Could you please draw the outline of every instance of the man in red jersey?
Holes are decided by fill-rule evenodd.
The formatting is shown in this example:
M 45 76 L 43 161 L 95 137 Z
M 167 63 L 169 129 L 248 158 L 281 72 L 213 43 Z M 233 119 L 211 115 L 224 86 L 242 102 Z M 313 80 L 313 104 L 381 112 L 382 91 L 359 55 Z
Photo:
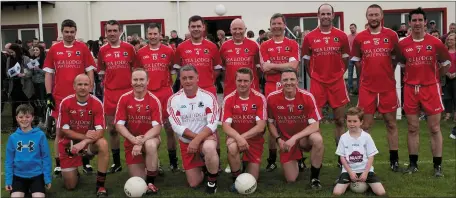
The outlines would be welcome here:
M 135 62 L 135 50 L 133 46 L 120 40 L 120 36 L 122 33 L 122 26 L 117 20 L 111 20 L 106 23 L 105 29 L 108 41 L 106 45 L 102 46 L 98 54 L 98 60 L 99 76 L 102 78 L 104 86 L 104 109 L 106 117 L 107 128 L 111 137 L 111 148 L 113 160 L 113 163 L 108 172 L 113 173 L 118 172 L 122 170 L 120 159 L 120 139 L 114 125 L 114 117 L 117 104 L 121 95 L 131 90 L 131 72 Z
M 444 110 L 441 97 L 441 88 L 439 84 L 440 75 L 445 75 L 451 64 L 451 58 L 448 50 L 440 40 L 426 33 L 425 28 L 427 22 L 426 18 L 426 14 L 421 8 L 417 8 L 409 13 L 409 25 L 412 29 L 411 37 L 409 36 L 399 42 L 400 54 L 399 62 L 401 66 L 405 67 L 404 82 L 404 109 L 408 123 L 408 147 L 410 163 L 406 172 L 411 174 L 419 170 L 417 165 L 418 157 L 419 135 L 419 120 L 418 116 L 421 109 L 427 114 L 427 123 L 431 136 L 431 140 L 434 169 L 434 176 L 439 177 L 443 176 L 441 167 L 442 155 L 442 146 L 443 142 L 440 127 L 441 114 Z
M 259 60 L 259 48 L 258 44 L 254 41 L 245 38 L 246 27 L 244 21 L 238 18 L 232 21 L 230 29 L 233 38 L 223 43 L 220 49 L 220 54 L 224 68 L 225 72 L 224 93 L 224 97 L 236 90 L 236 86 L 235 79 L 237 75 L 237 69 L 245 67 L 251 69 L 253 73 L 253 78 L 251 84 L 253 89 L 257 91 L 259 90 L 259 84 L 257 68 L 260 67 Z
M 173 49 L 160 43 L 160 38 L 161 32 L 160 27 L 156 24 L 152 22 L 147 29 L 147 37 L 149 41 L 149 45 L 140 49 L 137 54 L 137 62 L 136 66 L 144 68 L 148 72 L 148 76 L 152 76 L 147 87 L 154 95 L 158 97 L 162 105 L 162 110 L 166 109 L 168 99 L 173 95 L 171 74 L 170 71 L 172 70 L 174 53 Z M 173 131 L 167 120 L 168 116 L 166 111 L 163 111 L 163 117 L 164 125 L 167 136 L 167 143 L 170 165 L 170 169 L 172 172 L 179 171 L 177 163 L 176 148 L 176 143 Z
M 63 42 L 52 45 L 48 52 L 44 63 L 45 79 L 45 84 L 47 96 L 47 103 L 49 108 L 52 109 L 52 116 L 57 119 L 61 100 L 72 93 L 73 79 L 79 74 L 87 73 L 90 81 L 90 90 L 93 90 L 95 62 L 86 44 L 75 40 L 77 29 L 76 24 L 73 20 L 67 19 L 62 22 L 61 28 L 61 32 L 63 36 Z M 61 172 L 58 149 L 55 149 L 56 168 L 54 170 L 55 175 L 60 176 Z M 55 148 L 57 148 L 60 137 L 60 129 L 56 127 L 56 137 L 54 141 Z
M 268 121 L 269 131 L 271 135 L 275 140 L 279 146 L 280 150 L 280 160 L 284 173 L 285 178 L 287 182 L 295 182 L 299 174 L 299 169 L 297 160 L 302 157 L 302 151 L 311 152 L 311 180 L 310 185 L 312 189 L 321 189 L 319 175 L 322 164 L 324 149 L 323 139 L 319 131 L 319 122 L 321 118 L 315 99 L 312 94 L 297 87 L 298 82 L 297 73 L 293 68 L 282 72 L 281 77 L 281 81 L 283 89 L 273 92 L 267 97 L 268 115 Z
M 204 34 L 206 30 L 204 19 L 201 16 L 195 15 L 188 19 L 188 28 L 191 38 L 183 42 L 177 47 L 174 58 L 174 68 L 178 69 L 185 65 L 191 65 L 195 67 L 199 75 L 199 79 L 198 86 L 203 89 L 210 92 L 216 97 L 217 95 L 216 87 L 214 86 L 215 80 L 220 74 L 222 66 L 219 50 L 215 44 L 208 40 L 204 39 Z M 217 152 L 220 157 L 220 151 L 219 144 L 217 144 Z
M 265 75 L 266 81 L 264 92 L 266 97 L 271 93 L 281 88 L 280 79 L 280 72 L 287 68 L 291 68 L 297 71 L 299 62 L 299 47 L 296 41 L 289 39 L 284 36 L 284 32 L 286 27 L 286 21 L 284 15 L 277 13 L 270 18 L 270 29 L 273 36 L 271 39 L 262 43 L 260 49 L 260 55 L 261 67 Z M 275 170 L 277 167 L 276 163 L 275 165 L 277 149 L 273 139 L 269 138 L 269 153 L 268 164 L 265 169 L 269 172 Z
M 73 90 L 77 93 L 66 96 L 60 104 L 58 116 L 57 126 L 61 131 L 61 136 L 59 139 L 57 150 L 60 155 L 62 176 L 64 185 L 67 190 L 73 190 L 75 189 L 79 179 L 78 167 L 82 165 L 82 155 L 91 156 L 98 155 L 98 171 L 96 181 L 96 190 L 97 197 L 107 197 L 107 192 L 104 186 L 109 162 L 109 148 L 106 139 L 103 137 L 105 128 L 105 121 L 102 101 L 88 92 L 92 87 L 90 78 L 85 74 L 78 74 L 74 79 Z
M 373 4 L 368 7 L 366 13 L 366 17 L 368 21 L 369 27 L 358 34 L 355 38 L 353 44 L 351 61 L 354 61 L 360 76 L 360 80 L 358 106 L 364 110 L 363 123 L 362 127 L 364 131 L 368 132 L 374 121 L 374 115 L 376 111 L 382 114 L 386 124 L 387 132 L 387 139 L 389 144 L 390 160 L 390 167 L 395 172 L 399 171 L 398 154 L 398 133 L 396 123 L 396 110 L 400 105 L 396 90 L 396 82 L 394 73 L 396 65 L 393 61 L 398 50 L 398 37 L 396 32 L 388 28 L 382 27 L 381 22 L 383 19 L 383 10 L 379 5 Z
M 146 89 L 149 82 L 148 73 L 142 68 L 135 68 L 132 73 L 131 82 L 133 90 L 122 95 L 118 102 L 115 117 L 116 129 L 125 139 L 124 143 L 125 151 L 125 159 L 127 164 L 130 177 L 136 176 L 145 178 L 148 188 L 147 193 L 157 193 L 158 189 L 154 184 L 155 178 L 158 174 L 158 149 L 161 141 L 160 136 L 162 121 L 162 107 L 158 98 Z
M 237 177 L 243 172 L 241 169 L 241 161 L 240 154 L 243 153 L 242 161 L 248 163 L 245 171 L 251 174 L 258 180 L 260 168 L 261 158 L 263 151 L 264 138 L 263 137 L 267 117 L 266 106 L 266 98 L 259 92 L 251 88 L 252 81 L 254 77 L 252 70 L 244 67 L 237 70 L 235 79 L 236 91 L 232 92 L 225 97 L 222 111 L 221 122 L 223 122 L 223 129 L 228 136 L 226 142 L 228 149 L 228 161 L 230 165 L 233 182 L 233 184 L 230 190 L 235 192 L 234 183 Z
M 343 76 L 348 66 L 350 49 L 347 35 L 342 31 L 334 27 L 333 28 L 334 10 L 332 6 L 325 3 L 320 6 L 318 10 L 318 16 L 320 23 L 319 27 L 310 32 L 304 39 L 302 47 L 302 53 L 305 63 L 305 68 L 311 79 L 310 86 L 310 91 L 314 96 L 317 102 L 318 107 L 320 111 L 328 102 L 334 113 L 334 118 L 336 127 L 335 132 L 335 143 L 338 144 L 340 136 L 344 133 L 345 106 L 350 100 Z M 337 156 L 339 167 L 341 167 L 340 158 Z

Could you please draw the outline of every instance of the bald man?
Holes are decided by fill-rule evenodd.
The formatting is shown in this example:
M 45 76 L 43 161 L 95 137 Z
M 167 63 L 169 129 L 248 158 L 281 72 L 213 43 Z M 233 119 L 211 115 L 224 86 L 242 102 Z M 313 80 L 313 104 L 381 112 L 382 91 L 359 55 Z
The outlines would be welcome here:
M 91 157 L 98 154 L 98 171 L 96 179 L 96 193 L 97 197 L 106 197 L 107 191 L 104 186 L 109 159 L 109 149 L 107 141 L 103 136 L 103 133 L 106 128 L 102 102 L 96 97 L 90 94 L 90 80 L 88 75 L 84 74 L 79 74 L 74 78 L 73 87 L 76 93 L 70 95 L 63 99 L 60 105 L 57 123 L 57 128 L 61 129 L 62 135 L 58 144 L 58 149 L 60 158 L 62 175 L 65 189 L 73 191 L 78 183 L 78 167 L 82 165 L 82 156 Z

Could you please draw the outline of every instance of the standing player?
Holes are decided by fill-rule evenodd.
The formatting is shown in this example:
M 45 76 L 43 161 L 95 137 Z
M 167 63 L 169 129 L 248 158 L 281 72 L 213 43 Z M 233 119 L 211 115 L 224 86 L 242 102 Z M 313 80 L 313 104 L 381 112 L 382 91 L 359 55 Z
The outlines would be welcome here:
M 73 81 L 78 74 L 88 73 L 90 90 L 93 90 L 95 62 L 86 44 L 75 40 L 77 29 L 76 23 L 72 20 L 68 19 L 62 22 L 61 27 L 61 32 L 63 36 L 63 42 L 56 43 L 49 49 L 44 63 L 45 79 L 45 84 L 47 96 L 47 104 L 50 109 L 52 109 L 52 117 L 57 118 L 61 101 L 70 94 L 73 94 L 72 90 Z M 60 176 L 61 172 L 58 149 L 55 149 L 55 154 L 56 168 L 53 170 L 55 175 Z M 54 141 L 54 148 L 58 148 L 58 143 L 61 136 L 59 128 L 56 128 L 56 137 Z
M 147 72 L 141 68 L 136 68 L 132 73 L 131 82 L 133 90 L 122 95 L 117 105 L 115 119 L 116 129 L 125 139 L 124 143 L 125 151 L 125 157 L 129 172 L 130 177 L 136 176 L 146 178 L 146 182 L 148 186 L 147 193 L 157 193 L 158 189 L 154 184 L 155 178 L 158 174 L 158 149 L 161 141 L 160 136 L 162 121 L 162 109 L 159 99 L 153 94 L 146 89 L 149 82 L 149 78 Z
M 220 54 L 224 68 L 226 72 L 225 76 L 224 89 L 224 97 L 236 90 L 236 84 L 234 80 L 236 78 L 238 69 L 243 67 L 251 69 L 253 73 L 253 78 L 251 84 L 253 89 L 257 91 L 259 90 L 259 81 L 257 72 L 257 68 L 260 67 L 259 60 L 259 48 L 258 44 L 254 41 L 245 38 L 246 27 L 244 21 L 238 18 L 232 21 L 230 29 L 233 38 L 223 43 L 220 50 Z
M 106 117 L 107 128 L 111 137 L 111 148 L 113 160 L 113 163 L 108 172 L 113 173 L 118 172 L 122 170 L 120 159 L 120 138 L 114 126 L 114 117 L 117 104 L 121 95 L 131 90 L 131 74 L 132 68 L 135 62 L 135 50 L 133 46 L 119 39 L 122 32 L 122 26 L 117 20 L 111 20 L 106 23 L 105 29 L 108 41 L 106 45 L 102 46 L 98 54 L 98 66 L 100 69 L 99 75 L 102 79 L 104 84 L 104 110 Z
M 412 29 L 411 36 L 407 37 L 399 42 L 399 46 L 401 55 L 399 61 L 401 66 L 405 67 L 404 82 L 404 109 L 408 123 L 408 147 L 410 164 L 406 172 L 411 174 L 418 171 L 418 167 L 417 163 L 418 159 L 419 141 L 419 116 L 421 108 L 427 114 L 427 123 L 431 136 L 431 144 L 434 167 L 434 176 L 439 177 L 443 176 L 441 167 L 443 142 L 440 127 L 441 114 L 444 110 L 441 97 L 441 88 L 439 85 L 440 74 L 445 74 L 450 66 L 451 62 L 451 58 L 447 49 L 441 41 L 425 32 L 425 28 L 427 21 L 425 12 L 421 8 L 417 8 L 409 13 L 409 25 Z
M 275 91 L 281 88 L 280 79 L 281 73 L 284 69 L 291 68 L 296 71 L 298 70 L 299 58 L 299 47 L 296 41 L 286 38 L 284 34 L 286 26 L 286 21 L 284 15 L 277 13 L 270 18 L 270 27 L 273 38 L 262 43 L 260 49 L 260 59 L 262 64 L 261 67 L 265 75 L 266 81 L 264 92 L 266 96 Z M 269 172 L 274 170 L 278 167 L 275 163 L 276 160 L 277 148 L 274 141 L 270 136 L 269 141 L 269 153 L 268 164 L 265 169 Z
M 390 162 L 391 169 L 396 172 L 399 171 L 398 154 L 398 133 L 396 123 L 396 110 L 400 105 L 397 97 L 395 75 L 394 73 L 396 65 L 392 62 L 398 50 L 398 38 L 397 33 L 392 30 L 381 25 L 383 18 L 383 10 L 379 5 L 373 4 L 368 7 L 366 13 L 366 17 L 368 21 L 369 27 L 358 34 L 355 38 L 353 44 L 351 61 L 354 61 L 361 79 L 360 80 L 358 105 L 365 113 L 363 117 L 363 123 L 362 127 L 367 133 L 373 124 L 376 110 L 383 114 L 387 130 L 387 139 L 389 144 Z
M 311 79 L 310 86 L 310 91 L 314 96 L 317 102 L 320 113 L 322 109 L 328 102 L 333 111 L 336 128 L 335 131 L 335 142 L 338 146 L 339 138 L 344 132 L 344 118 L 345 106 L 350 100 L 343 76 L 348 67 L 350 49 L 347 35 L 342 31 L 334 27 L 333 28 L 334 10 L 332 6 L 325 3 L 320 6 L 318 10 L 318 16 L 320 23 L 318 27 L 305 36 L 302 47 L 302 53 L 305 63 L 305 68 Z M 340 158 L 337 156 L 339 167 L 341 167 Z
M 169 97 L 173 94 L 171 74 L 174 52 L 172 48 L 161 44 L 160 39 L 161 32 L 160 27 L 156 24 L 152 22 L 147 29 L 148 34 L 147 37 L 150 44 L 140 49 L 137 54 L 137 62 L 136 66 L 144 68 L 148 72 L 148 76 L 154 77 L 148 81 L 149 83 L 147 89 L 155 95 L 160 101 L 163 110 L 165 110 Z M 170 170 L 174 172 L 179 170 L 176 155 L 176 142 L 174 137 L 174 133 L 167 120 L 167 115 L 166 111 L 163 111 L 163 117 L 164 125 L 167 136 L 167 144 L 170 163 Z
M 183 42 L 177 47 L 174 58 L 174 68 L 178 69 L 182 66 L 187 65 L 191 65 L 195 67 L 199 76 L 198 88 L 199 87 L 211 93 L 215 96 L 217 96 L 216 86 L 214 86 L 215 80 L 220 74 L 221 69 L 222 69 L 219 51 L 215 44 L 208 40 L 204 39 L 204 34 L 206 30 L 204 19 L 200 16 L 196 15 L 189 18 L 188 23 L 188 29 L 191 35 L 191 38 Z M 220 149 L 218 144 L 217 147 L 217 152 L 220 157 Z M 217 141 L 219 138 L 217 135 Z
M 89 93 L 91 85 L 89 77 L 85 74 L 80 74 L 75 77 L 73 86 L 76 94 L 72 94 L 63 99 L 60 105 L 57 126 L 62 132 L 62 136 L 58 144 L 58 151 L 60 156 L 63 180 L 64 185 L 67 190 L 74 190 L 78 183 L 79 178 L 78 167 L 82 165 L 82 159 L 81 155 L 92 156 L 98 154 L 98 171 L 96 179 L 96 191 L 97 197 L 107 197 L 107 192 L 104 186 L 109 160 L 109 148 L 106 139 L 103 137 L 105 128 L 105 121 L 102 101 Z
M 243 153 L 242 161 L 248 162 L 246 171 L 254 176 L 257 181 L 259 176 L 261 158 L 263 151 L 264 138 L 263 137 L 267 117 L 266 106 L 266 99 L 261 93 L 251 88 L 252 81 L 254 78 L 254 74 L 250 68 L 241 68 L 237 70 L 235 78 L 236 90 L 225 97 L 222 112 L 221 120 L 223 123 L 223 129 L 228 136 L 226 142 L 228 149 L 228 161 L 230 165 L 233 182 L 234 183 L 237 177 L 241 174 L 241 161 L 240 154 Z M 231 189 L 234 190 L 234 184 Z
M 196 68 L 192 66 L 185 66 L 180 69 L 180 78 L 183 88 L 172 96 L 169 100 L 167 106 L 167 110 L 169 115 L 169 120 L 174 131 L 179 137 L 179 142 L 181 151 L 183 166 L 190 187 L 195 188 L 203 181 L 204 174 L 201 168 L 204 165 L 208 174 L 206 189 L 207 193 L 212 194 L 216 192 L 217 188 L 217 182 L 219 163 L 219 157 L 216 151 L 217 144 L 216 133 L 219 111 L 216 97 L 210 92 L 198 87 L 199 76 Z
M 297 87 L 298 82 L 297 73 L 293 68 L 282 72 L 281 77 L 281 81 L 283 89 L 273 92 L 267 97 L 269 132 L 279 146 L 280 150 L 280 160 L 284 173 L 285 178 L 287 182 L 295 182 L 299 174 L 299 168 L 296 160 L 300 159 L 302 155 L 302 151 L 311 152 L 311 179 L 310 186 L 314 189 L 321 189 L 319 175 L 322 164 L 324 149 L 323 139 L 319 131 L 319 123 L 321 117 L 317 107 L 315 99 L 312 94 Z

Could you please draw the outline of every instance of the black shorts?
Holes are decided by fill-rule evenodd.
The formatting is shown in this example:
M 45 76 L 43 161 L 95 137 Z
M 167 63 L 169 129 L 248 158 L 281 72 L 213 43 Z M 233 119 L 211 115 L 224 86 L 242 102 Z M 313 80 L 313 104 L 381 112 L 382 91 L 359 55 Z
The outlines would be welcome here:
M 341 174 L 337 182 L 339 184 L 347 184 L 351 182 L 350 176 L 349 176 L 348 172 L 345 172 Z M 374 172 L 369 172 L 366 181 L 366 183 L 379 183 L 380 181 L 380 180 L 376 175 Z M 360 177 L 362 173 L 356 173 L 358 177 Z
M 45 188 L 44 175 L 42 174 L 31 178 L 24 178 L 13 175 L 12 193 L 13 192 L 35 193 L 38 192 L 45 193 Z

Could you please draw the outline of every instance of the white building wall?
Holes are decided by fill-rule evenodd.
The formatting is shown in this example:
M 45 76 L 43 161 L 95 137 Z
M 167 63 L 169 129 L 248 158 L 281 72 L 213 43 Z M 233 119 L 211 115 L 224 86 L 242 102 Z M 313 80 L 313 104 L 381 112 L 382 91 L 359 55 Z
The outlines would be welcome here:
M 87 2 L 55 2 L 55 9 L 50 5 L 43 5 L 43 23 L 58 23 L 60 29 L 60 23 L 66 18 L 72 19 L 78 24 L 78 33 L 77 37 L 85 40 L 96 39 L 101 35 L 100 30 L 100 21 L 105 21 L 110 19 L 125 20 L 148 19 L 165 19 L 166 35 L 172 29 L 178 30 L 178 23 L 176 2 L 165 1 L 163 2 L 91 2 L 91 24 L 88 23 L 88 15 Z M 216 5 L 221 4 L 225 5 L 227 11 L 224 16 L 232 16 L 241 15 L 248 29 L 253 30 L 256 34 L 261 29 L 267 29 L 269 26 L 269 18 L 275 13 L 316 13 L 318 8 L 321 3 L 313 2 L 204 2 L 180 2 L 180 16 L 181 25 L 179 34 L 182 38 L 187 30 L 187 21 L 190 16 L 195 15 L 200 15 L 204 17 L 211 17 L 216 16 L 215 9 Z M 344 12 L 344 29 L 347 33 L 351 23 L 354 23 L 361 27 L 366 23 L 365 14 L 365 10 L 373 2 L 328 2 L 334 6 L 335 12 Z M 20 6 L 13 10 L 11 6 L 4 8 L 1 13 L 1 25 L 38 24 L 38 19 L 37 10 L 36 6 L 31 6 L 28 10 L 24 6 Z M 386 10 L 391 9 L 413 9 L 419 6 L 426 8 L 432 8 L 447 7 L 447 20 L 448 24 L 456 21 L 456 2 L 439 2 L 379 2 L 378 4 Z M 91 26 L 92 34 L 92 38 L 89 38 L 88 26 Z

